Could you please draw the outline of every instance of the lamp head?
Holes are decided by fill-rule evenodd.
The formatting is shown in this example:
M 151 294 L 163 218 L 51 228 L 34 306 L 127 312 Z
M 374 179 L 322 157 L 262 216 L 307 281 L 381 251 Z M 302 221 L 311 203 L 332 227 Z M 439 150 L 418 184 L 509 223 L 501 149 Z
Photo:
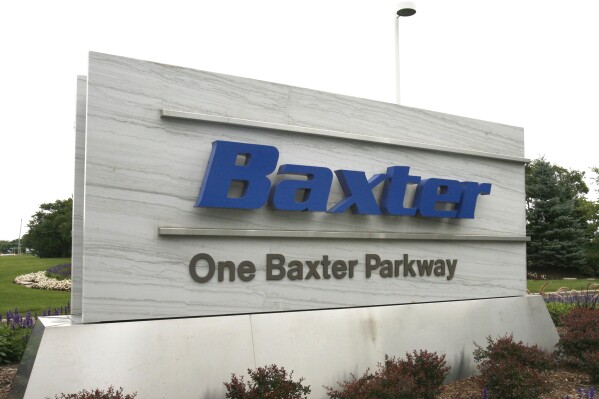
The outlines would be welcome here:
M 408 17 L 414 15 L 416 12 L 416 10 L 414 2 L 410 1 L 403 1 L 398 4 L 398 8 L 397 15 L 399 17 Z

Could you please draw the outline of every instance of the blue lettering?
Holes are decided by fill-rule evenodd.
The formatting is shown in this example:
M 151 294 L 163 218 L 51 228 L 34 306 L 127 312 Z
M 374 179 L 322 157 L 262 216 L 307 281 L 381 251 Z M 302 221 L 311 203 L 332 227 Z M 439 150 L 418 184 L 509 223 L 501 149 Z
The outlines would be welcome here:
M 413 176 L 409 175 L 410 168 L 406 166 L 396 166 L 387 168 L 387 173 L 389 176 L 388 182 L 384 185 L 381 201 L 381 208 L 384 213 L 397 216 L 412 216 L 416 215 L 417 209 L 416 207 L 404 207 L 404 203 L 407 185 L 410 184 L 418 184 L 421 180 L 420 176 Z
M 374 175 L 371 179 L 367 180 L 364 172 L 359 171 L 341 170 L 334 171 L 347 198 L 341 201 L 328 211 L 331 213 L 341 213 L 351 207 L 353 212 L 359 214 L 372 214 L 377 215 L 381 213 L 375 198 L 373 194 L 372 189 L 385 180 L 388 176 L 384 174 Z
M 461 197 L 461 188 L 459 182 L 455 180 L 440 179 L 436 178 L 422 180 L 417 189 L 415 197 L 414 203 L 418 208 L 419 214 L 426 217 L 445 218 L 455 218 L 457 214 L 457 209 L 437 209 L 437 203 L 459 204 Z
M 486 195 L 490 194 L 491 188 L 491 184 L 487 183 L 467 182 L 461 182 L 462 193 L 460 203 L 457 209 L 457 218 L 474 218 L 474 214 L 478 195 Z
M 334 171 L 346 197 L 326 211 L 333 177 L 330 168 L 290 164 L 280 166 L 277 176 L 291 175 L 304 177 L 302 179 L 282 178 L 271 188 L 270 176 L 276 168 L 279 156 L 278 150 L 272 146 L 215 140 L 195 207 L 208 207 L 250 209 L 260 208 L 268 202 L 275 210 L 341 213 L 350 209 L 353 213 L 370 215 L 417 216 L 436 218 L 474 218 L 478 195 L 488 195 L 491 191 L 491 183 L 463 182 L 455 180 L 435 178 L 423 179 L 419 176 L 410 175 L 410 166 L 392 166 L 387 168 L 386 174 L 377 174 L 368 179 L 364 171 L 340 170 Z M 408 185 L 416 185 L 414 199 L 410 206 L 406 200 Z M 372 190 L 383 182 L 380 206 Z
M 322 167 L 315 167 L 300 165 L 283 165 L 279 168 L 278 175 L 285 174 L 306 176 L 307 180 L 282 180 L 275 184 L 272 190 L 271 199 L 270 203 L 274 209 L 281 210 L 306 211 L 326 211 L 327 204 L 333 177 L 330 169 Z M 298 193 L 302 198 L 301 202 L 296 200 Z
M 279 154 L 277 149 L 272 146 L 258 145 L 234 142 L 214 141 L 204 180 L 195 206 L 200 207 L 210 207 L 252 209 L 261 208 L 267 201 L 271 184 L 267 176 L 275 170 Z M 229 190 L 234 182 L 242 183 L 243 191 L 239 197 L 229 197 Z

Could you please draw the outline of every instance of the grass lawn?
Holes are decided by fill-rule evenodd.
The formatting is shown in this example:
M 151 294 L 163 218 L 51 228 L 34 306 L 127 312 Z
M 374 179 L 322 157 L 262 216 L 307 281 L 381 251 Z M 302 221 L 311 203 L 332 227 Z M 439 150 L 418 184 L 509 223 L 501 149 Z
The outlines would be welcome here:
M 50 306 L 52 309 L 67 305 L 70 301 L 70 292 L 33 289 L 18 285 L 13 283 L 14 278 L 19 275 L 45 270 L 51 266 L 62 263 L 71 263 L 70 258 L 52 258 L 42 259 L 29 255 L 22 255 L 18 256 L 0 256 L 0 312 L 5 318 L 5 313 L 9 310 L 14 310 L 15 306 L 23 314 L 30 309 L 32 313 L 37 311 L 40 316 L 42 311 Z
M 586 290 L 589 284 L 599 284 L 599 279 L 589 280 L 585 279 L 569 280 L 528 280 L 527 283 L 528 290 L 532 293 L 538 293 L 540 289 L 544 284 L 549 284 L 544 288 L 544 292 L 553 292 L 557 290 L 562 287 L 566 287 L 570 290 L 574 289 L 577 290 Z

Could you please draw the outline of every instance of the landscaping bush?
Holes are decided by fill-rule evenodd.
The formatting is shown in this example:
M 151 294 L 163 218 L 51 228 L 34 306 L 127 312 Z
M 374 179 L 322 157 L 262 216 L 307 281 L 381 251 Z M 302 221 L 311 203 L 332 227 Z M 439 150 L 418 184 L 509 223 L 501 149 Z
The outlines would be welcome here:
M 73 394 L 65 394 L 55 395 L 55 399 L 134 399 L 137 395 L 137 393 L 129 394 L 123 394 L 123 389 L 122 387 L 115 391 L 111 385 L 106 392 L 98 389 L 97 388 L 91 391 L 83 390 L 77 393 Z
M 248 373 L 251 381 L 245 382 L 242 375 L 240 379 L 233 373 L 229 383 L 224 382 L 227 392 L 225 397 L 229 399 L 299 399 L 306 398 L 311 391 L 309 386 L 302 386 L 303 377 L 297 383 L 292 380 L 293 370 L 288 376 L 286 370 L 273 364 L 269 366 L 260 367 L 255 370 L 248 369 Z
M 576 305 L 560 302 L 547 302 L 546 305 L 553 322 L 557 327 L 563 325 L 563 320 L 564 316 L 568 314 Z
M 3 319 L 3 315 L 0 313 L 0 364 L 10 364 L 19 362 L 27 345 L 31 330 L 35 323 L 35 318 L 28 311 L 24 317 L 19 313 L 17 308 L 6 313 L 6 319 L 4 323 Z
M 490 397 L 494 399 L 536 399 L 546 391 L 543 380 L 539 372 L 529 367 L 524 366 L 512 359 L 497 363 L 490 363 L 480 368 L 484 383 L 488 389 Z
M 45 273 L 47 277 L 56 279 L 58 280 L 71 279 L 71 263 L 64 263 L 62 264 L 58 264 L 47 269 Z
M 599 382 L 599 309 L 583 308 L 575 308 L 563 318 L 565 331 L 561 335 L 557 346 L 558 352 L 565 361 L 573 364 L 587 371 L 590 376 L 591 382 L 595 383 Z
M 599 351 L 599 309 L 579 308 L 575 308 L 563 318 L 563 322 L 565 329 L 561 336 L 557 346 L 559 354 L 568 358 L 572 358 L 581 366 L 583 366 L 587 357 L 592 353 Z
M 369 368 L 362 377 L 358 378 L 355 375 L 351 374 L 352 378 L 348 381 L 343 381 L 337 382 L 341 389 L 335 389 L 331 387 L 326 387 L 329 398 L 334 399 L 369 399 L 382 397 L 383 393 L 378 391 L 383 390 L 380 379 L 371 374 Z M 413 381 L 407 378 L 403 379 L 399 375 L 394 382 L 400 387 L 405 386 L 405 389 L 408 393 L 413 387 Z M 379 369 L 382 367 L 379 363 Z
M 599 383 L 599 350 L 594 350 L 596 351 L 587 352 L 582 355 L 583 367 L 589 374 L 591 383 Z
M 10 364 L 19 362 L 27 345 L 31 332 L 37 319 L 37 313 L 33 315 L 28 310 L 24 315 L 20 314 L 17 308 L 6 312 L 5 317 L 0 312 L 0 364 Z M 63 311 L 70 311 L 70 305 L 60 308 L 60 314 L 63 314 Z M 51 309 L 48 307 L 48 312 L 44 311 L 44 316 L 50 316 Z M 55 309 L 53 314 L 58 315 L 58 309 Z
M 498 338 L 495 342 L 491 337 L 487 338 L 487 347 L 483 348 L 475 343 L 474 359 L 478 364 L 478 368 L 481 373 L 484 385 L 488 390 L 491 398 L 504 399 L 534 399 L 539 397 L 546 389 L 541 378 L 540 371 L 550 368 L 553 363 L 551 357 L 543 352 L 536 345 L 528 346 L 520 342 L 514 342 L 512 335 Z
M 357 378 L 353 375 L 350 381 L 339 382 L 340 389 L 327 388 L 327 393 L 330 399 L 433 399 L 439 392 L 442 384 L 450 369 L 446 366 L 445 355 L 441 356 L 425 351 L 414 351 L 413 354 L 407 353 L 405 360 L 386 356 L 383 364 L 379 363 L 377 371 L 372 375 L 368 369 L 361 378 Z
M 29 333 L 29 329 L 13 328 L 8 325 L 9 324 L 0 323 L 0 364 L 10 364 L 19 362 L 25 349 L 27 342 Z

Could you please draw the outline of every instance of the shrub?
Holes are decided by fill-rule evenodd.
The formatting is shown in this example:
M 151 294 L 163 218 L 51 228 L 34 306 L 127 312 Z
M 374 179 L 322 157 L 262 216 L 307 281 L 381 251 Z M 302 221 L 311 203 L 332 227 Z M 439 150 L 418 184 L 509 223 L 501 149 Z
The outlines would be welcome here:
M 446 366 L 445 355 L 439 356 L 435 353 L 430 353 L 426 351 L 413 351 L 413 355 L 407 352 L 405 360 L 386 356 L 383 364 L 379 363 L 377 371 L 372 375 L 368 369 L 361 378 L 356 378 L 353 374 L 351 380 L 338 383 L 341 389 L 327 388 L 327 394 L 332 399 L 433 399 L 439 392 L 442 384 L 450 369 Z
M 450 367 L 446 366 L 445 355 L 439 356 L 435 353 L 430 353 L 425 350 L 417 352 L 415 350 L 412 355 L 406 353 L 406 361 L 408 368 L 412 370 L 412 376 L 414 379 L 416 387 L 416 392 L 424 399 L 433 399 L 439 392 L 444 380 L 449 372 Z
M 61 393 L 60 396 L 55 395 L 55 399 L 133 399 L 137 396 L 136 392 L 132 394 L 123 394 L 123 389 L 121 386 L 116 392 L 111 385 L 106 392 L 102 391 L 97 388 L 91 391 L 83 390 L 77 393 L 73 394 L 67 394 Z
M 557 345 L 560 355 L 572 358 L 580 364 L 581 366 L 584 362 L 583 354 L 599 351 L 599 309 L 575 308 L 563 318 L 563 323 L 565 327 L 565 331 L 561 336 Z
M 306 398 L 311 391 L 309 386 L 305 387 L 302 385 L 303 377 L 297 383 L 292 380 L 293 370 L 288 376 L 286 370 L 273 364 L 269 366 L 260 367 L 255 370 L 248 369 L 248 373 L 251 381 L 245 382 L 242 375 L 240 379 L 233 373 L 229 383 L 224 382 L 227 392 L 225 397 L 229 399 L 299 399 Z
M 570 312 L 574 307 L 574 305 L 566 303 L 560 302 L 547 302 L 546 305 L 553 322 L 557 327 L 563 325 L 563 320 L 564 316 Z
M 539 372 L 548 369 L 552 364 L 551 358 L 536 346 L 528 346 L 520 342 L 515 342 L 510 334 L 493 341 L 491 337 L 487 338 L 488 347 L 484 348 L 476 344 L 474 358 L 478 365 L 484 384 L 492 398 L 511 399 L 536 399 L 546 390 Z
M 522 341 L 514 342 L 512 335 L 507 335 L 503 337 L 499 337 L 495 342 L 490 336 L 486 339 L 488 344 L 485 349 L 475 343 L 476 348 L 474 352 L 474 357 L 475 361 L 480 362 L 491 361 L 489 362 L 499 363 L 503 361 L 513 360 L 522 365 L 538 371 L 550 369 L 553 362 L 552 357 L 548 355 L 535 345 L 531 346 L 525 345 Z
M 380 379 L 371 374 L 369 368 L 362 377 L 358 378 L 355 375 L 351 374 L 352 378 L 348 381 L 337 382 L 341 389 L 334 389 L 331 387 L 326 387 L 329 398 L 334 399 L 368 399 L 382 397 L 379 391 L 382 388 Z M 398 376 L 395 382 L 399 388 L 404 387 L 407 393 L 413 388 L 413 382 L 408 379 L 403 380 Z M 379 364 L 379 371 L 383 365 Z
M 19 362 L 24 352 L 32 329 L 35 323 L 35 317 L 28 311 L 25 316 L 19 314 L 18 309 L 6 312 L 6 322 L 3 322 L 3 317 L 0 313 L 0 364 L 10 364 Z
M 7 324 L 1 323 L 0 326 L 0 364 L 10 364 L 19 362 L 22 356 L 26 346 L 28 338 L 29 329 L 16 328 L 12 327 Z
M 599 383 L 599 350 L 594 350 L 596 351 L 587 352 L 582 355 L 583 368 L 588 371 L 590 378 L 591 383 Z
M 59 264 L 51 267 L 46 270 L 45 275 L 50 278 L 53 278 L 58 280 L 71 279 L 71 263 L 67 263 L 63 264 Z
M 480 368 L 484 383 L 488 390 L 491 397 L 499 399 L 537 399 L 546 389 L 546 388 L 539 372 L 529 367 L 524 366 L 512 359 L 498 363 L 489 363 L 484 368 Z
M 0 315 L 0 364 L 9 364 L 19 362 L 22 357 L 31 333 L 37 319 L 37 312 L 33 316 L 29 310 L 24 315 L 20 314 L 17 308 L 13 310 L 7 311 L 4 320 L 2 312 Z M 70 312 L 70 304 L 65 307 L 60 307 L 60 314 Z M 43 313 L 44 316 L 53 314 L 58 315 L 58 309 L 54 309 L 54 314 L 49 307 L 48 311 Z

